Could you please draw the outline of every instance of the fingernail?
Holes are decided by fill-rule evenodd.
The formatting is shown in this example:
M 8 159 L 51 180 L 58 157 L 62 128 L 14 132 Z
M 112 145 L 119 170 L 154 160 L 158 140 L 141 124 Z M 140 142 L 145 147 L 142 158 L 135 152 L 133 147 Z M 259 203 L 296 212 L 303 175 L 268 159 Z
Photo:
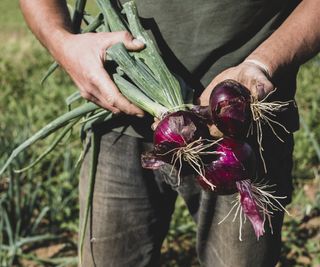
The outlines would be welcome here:
M 143 46 L 144 46 L 144 44 L 141 40 L 135 39 L 133 39 L 132 42 L 135 46 L 140 46 L 138 47 Z
M 143 118 L 144 116 L 144 114 L 137 114 L 136 116 L 140 118 Z

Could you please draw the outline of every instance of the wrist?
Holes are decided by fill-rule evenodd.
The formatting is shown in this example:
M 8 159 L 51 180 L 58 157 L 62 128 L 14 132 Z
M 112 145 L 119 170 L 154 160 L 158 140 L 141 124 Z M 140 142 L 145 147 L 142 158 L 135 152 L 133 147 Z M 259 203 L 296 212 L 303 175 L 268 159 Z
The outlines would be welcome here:
M 243 61 L 248 61 L 255 62 L 260 66 L 267 70 L 270 80 L 275 80 L 283 71 L 286 67 L 287 65 L 282 56 L 277 53 L 276 52 L 275 47 L 271 45 L 269 45 L 268 49 L 264 46 L 259 47 Z
M 52 56 L 59 62 L 60 56 L 65 51 L 68 44 L 73 38 L 75 34 L 68 30 L 64 29 L 58 29 L 56 30 L 51 32 L 47 37 L 48 38 L 43 38 L 45 41 L 45 45 L 46 47 L 49 51 Z
M 257 59 L 252 58 L 248 58 L 244 60 L 243 63 L 246 63 L 254 65 L 260 69 L 266 76 L 271 81 L 273 74 L 270 69 L 270 67 L 263 62 Z

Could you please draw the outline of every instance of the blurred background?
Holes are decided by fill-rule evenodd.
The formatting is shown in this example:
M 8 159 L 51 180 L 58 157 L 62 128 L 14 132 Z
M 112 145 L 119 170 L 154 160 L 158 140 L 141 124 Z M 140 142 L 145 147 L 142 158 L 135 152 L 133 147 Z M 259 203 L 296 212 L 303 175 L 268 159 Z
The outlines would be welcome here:
M 77 128 L 63 143 L 43 161 L 34 168 L 21 174 L 14 173 L 12 169 L 21 168 L 28 162 L 40 155 L 53 139 L 45 140 L 20 155 L 14 164 L 0 180 L 0 266 L 76 266 L 78 222 L 78 180 L 75 166 L 81 151 L 81 145 Z M 15 147 L 50 121 L 67 110 L 64 99 L 76 89 L 65 73 L 59 69 L 41 88 L 40 80 L 52 62 L 51 58 L 27 29 L 18 6 L 18 1 L 0 0 L 0 7 L 0 129 L 0 167 Z M 320 136 L 320 56 L 317 56 L 302 67 L 299 73 L 297 99 L 301 117 L 301 130 L 295 133 L 294 174 L 295 191 L 292 204 L 288 208 L 292 216 L 286 216 L 283 232 L 283 247 L 280 266 L 320 266 L 320 148 L 319 144 Z M 163 245 L 162 266 L 198 266 L 195 251 L 195 226 L 182 202 L 179 198 L 169 234 Z M 89 8 L 94 12 L 94 4 L 93 0 L 89 1 Z

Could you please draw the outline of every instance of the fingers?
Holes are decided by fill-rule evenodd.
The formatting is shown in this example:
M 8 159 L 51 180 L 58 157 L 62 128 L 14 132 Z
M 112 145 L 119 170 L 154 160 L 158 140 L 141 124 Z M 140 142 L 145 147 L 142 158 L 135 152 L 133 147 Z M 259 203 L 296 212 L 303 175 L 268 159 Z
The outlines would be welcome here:
M 119 92 L 117 87 L 106 72 L 104 68 L 101 68 L 99 72 L 100 73 L 99 78 L 94 81 L 95 85 L 99 88 L 102 98 L 103 105 L 115 107 L 119 110 L 129 115 L 134 115 L 139 117 L 143 117 L 144 113 L 142 110 L 131 103 Z M 144 43 L 134 38 L 129 32 L 125 31 L 120 31 L 122 32 L 105 33 L 101 33 L 105 35 L 104 43 L 105 41 L 105 47 L 103 50 L 103 58 L 107 48 L 117 43 L 122 42 L 128 50 L 140 50 L 144 48 Z
M 154 117 L 154 122 L 151 126 L 151 129 L 154 131 L 157 127 L 160 121 L 159 119 L 155 118 Z
M 103 64 L 106 49 L 111 45 L 116 43 L 123 42 L 127 48 L 133 50 L 141 49 L 145 46 L 142 42 L 135 40 L 129 32 L 122 31 L 124 32 L 104 33 L 87 33 L 79 35 L 75 35 L 68 39 L 65 46 L 65 50 L 61 51 L 59 61 L 62 66 L 68 73 L 79 89 L 82 97 L 98 105 L 115 113 L 123 112 L 127 114 L 141 117 L 145 114 L 143 111 L 128 101 L 120 92 L 104 68 Z
M 102 67 L 96 71 L 96 74 L 93 79 L 91 77 L 91 82 L 94 87 L 97 88 L 96 92 L 94 94 L 97 99 L 102 103 L 104 107 L 110 110 L 120 111 L 125 113 L 129 115 L 134 115 L 139 117 L 143 117 L 144 113 L 142 110 L 131 103 L 120 93 L 118 89 L 104 69 Z
M 106 101 L 104 101 L 104 99 L 100 93 L 99 95 L 99 91 L 92 83 L 91 85 L 89 84 L 84 88 L 80 85 L 78 85 L 80 92 L 81 96 L 85 99 L 89 101 L 94 103 L 103 108 L 111 111 L 112 113 L 117 114 L 121 112 L 120 110 L 112 105 L 111 105 Z
M 106 49 L 111 46 L 117 43 L 122 42 L 128 50 L 137 51 L 135 50 L 140 50 L 144 48 L 144 44 L 143 42 L 139 40 L 134 38 L 129 32 L 125 31 L 120 31 L 122 32 L 104 33 L 100 33 L 103 38 L 101 38 L 101 42 L 105 43 L 104 44 L 104 48 Z
M 209 126 L 209 131 L 211 136 L 218 139 L 219 138 L 223 137 L 223 133 L 213 124 Z
M 265 79 L 260 81 L 257 81 L 255 88 L 256 89 L 252 89 L 253 94 L 257 97 L 258 100 L 261 100 L 267 96 L 270 92 L 274 91 L 274 86 L 269 80 Z
M 207 106 L 209 103 L 210 94 L 211 94 L 213 88 L 209 87 L 205 89 L 201 95 L 197 102 L 202 106 Z
M 264 98 L 268 93 L 274 90 L 274 87 L 272 83 L 266 75 L 266 73 L 259 67 L 253 64 L 245 62 L 245 63 L 239 65 L 238 67 L 240 70 L 238 76 L 235 76 L 238 81 L 250 90 L 251 94 L 256 98 L 260 100 Z
M 105 69 L 101 66 L 99 70 L 99 73 L 96 77 L 93 82 L 95 86 L 99 89 L 101 96 L 100 100 L 105 106 L 110 107 L 110 106 L 115 107 L 119 110 L 129 115 L 134 115 L 139 117 L 143 117 L 144 113 L 142 110 L 131 103 L 120 93 L 118 89 L 114 83 L 110 78 Z M 134 38 L 129 32 L 125 31 L 120 32 L 106 33 L 102 33 L 103 37 L 101 41 L 105 42 L 105 47 L 103 50 L 103 55 L 107 48 L 117 43 L 122 42 L 128 50 L 140 50 L 144 48 L 144 43 Z
M 141 41 L 137 39 L 134 39 L 132 35 L 128 32 L 124 31 L 125 32 L 118 32 L 117 34 L 124 44 L 127 49 L 130 50 L 139 50 L 144 48 L 144 43 Z
M 242 64 L 238 65 L 244 70 L 241 73 L 241 77 L 244 81 L 244 85 L 250 90 L 252 95 L 259 100 L 261 100 L 267 96 L 270 92 L 274 91 L 274 86 L 270 80 L 271 78 L 267 67 L 263 67 L 264 65 L 261 66 L 258 61 L 254 60 L 246 60 Z

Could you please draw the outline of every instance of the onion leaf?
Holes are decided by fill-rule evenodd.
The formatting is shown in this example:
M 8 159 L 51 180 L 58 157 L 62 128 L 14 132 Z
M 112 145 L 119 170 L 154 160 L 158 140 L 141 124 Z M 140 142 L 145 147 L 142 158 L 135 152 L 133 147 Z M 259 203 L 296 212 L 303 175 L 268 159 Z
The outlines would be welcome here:
M 48 136 L 62 127 L 66 125 L 71 121 L 87 114 L 88 113 L 100 108 L 96 105 L 90 102 L 89 102 L 66 113 L 57 118 L 50 123 L 45 126 L 32 136 L 21 144 L 15 149 L 13 151 L 8 159 L 0 171 L 1 176 L 6 169 L 17 156 L 21 152 L 39 140 L 44 138 Z
M 168 111 L 168 109 L 152 100 L 142 92 L 134 85 L 118 74 L 113 74 L 113 78 L 117 86 L 123 95 L 130 101 L 135 105 L 146 111 L 154 117 L 161 118 L 162 115 Z
M 181 89 L 179 83 L 169 70 L 163 60 L 159 53 L 157 48 L 153 41 L 149 36 L 142 26 L 139 20 L 136 6 L 133 1 L 129 1 L 124 4 L 123 7 L 127 17 L 129 25 L 130 30 L 134 37 L 144 42 L 146 46 L 145 48 L 137 53 L 131 53 L 138 59 L 143 59 L 146 65 L 151 69 L 155 76 L 161 86 L 161 89 L 167 92 L 167 96 L 169 97 L 173 107 L 178 106 L 182 106 L 184 102 L 181 93 Z

